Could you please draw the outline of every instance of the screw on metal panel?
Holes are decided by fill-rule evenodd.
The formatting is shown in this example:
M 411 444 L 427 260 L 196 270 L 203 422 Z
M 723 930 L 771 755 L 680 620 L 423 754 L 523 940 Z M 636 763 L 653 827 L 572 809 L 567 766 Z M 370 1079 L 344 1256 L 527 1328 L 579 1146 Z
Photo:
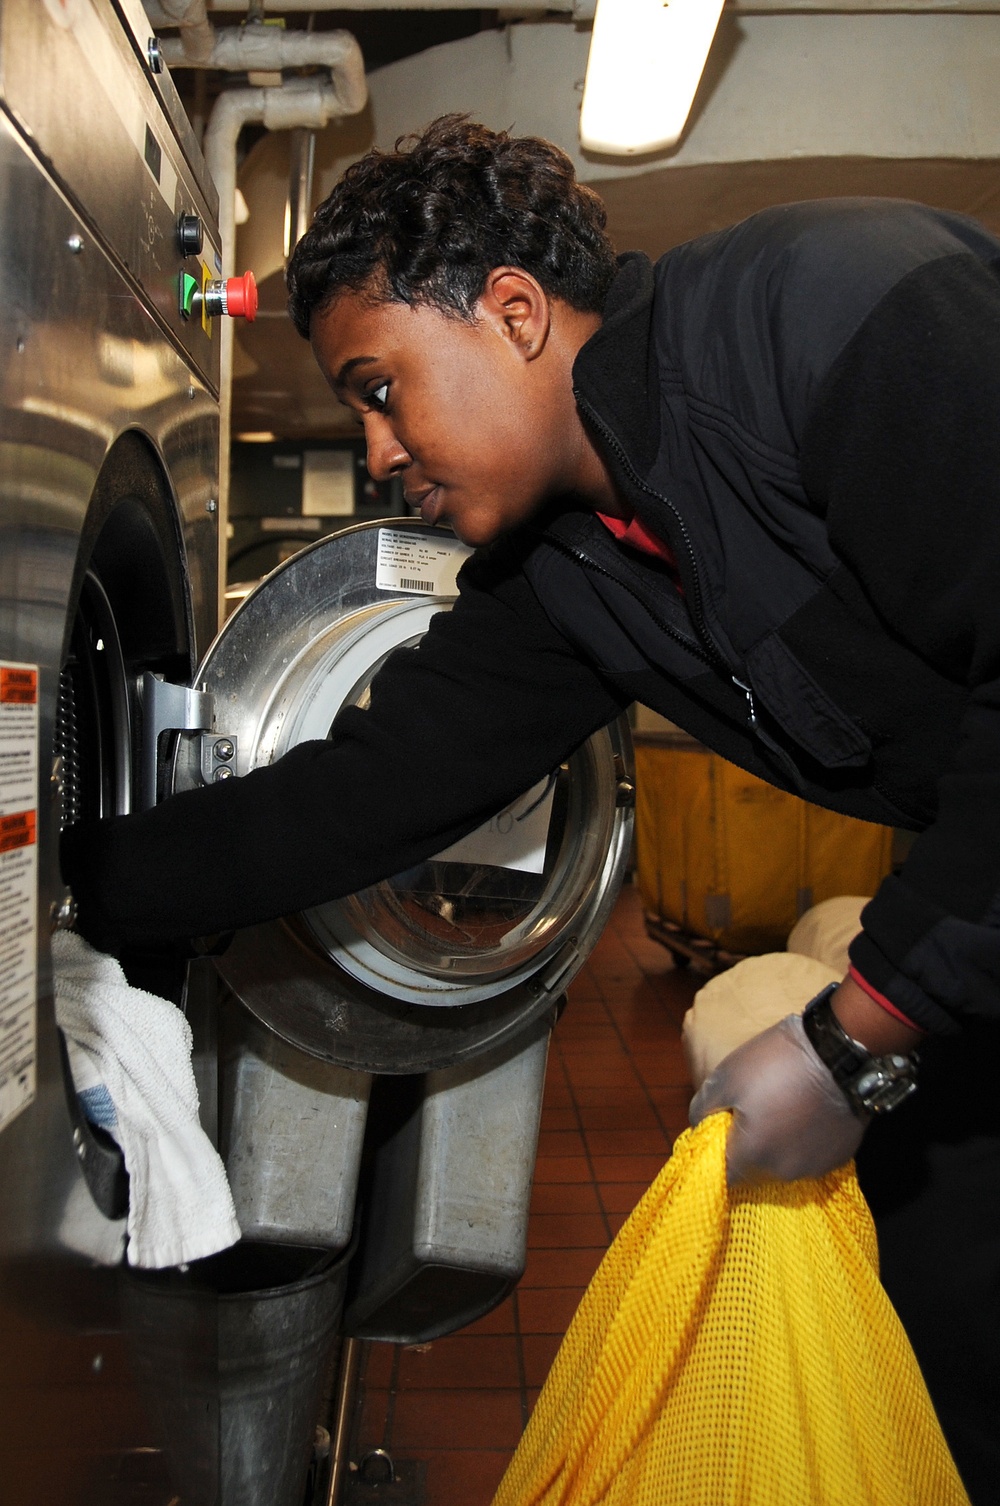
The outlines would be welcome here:
M 218 503 L 216 498 L 210 498 L 206 501 L 205 508 L 207 513 L 214 516 L 218 509 Z
M 147 45 L 147 55 L 150 69 L 155 74 L 162 74 L 164 65 L 159 39 L 155 36 L 150 36 Z
M 82 235 L 75 233 L 67 238 L 67 248 L 75 255 L 82 253 L 84 249 L 84 241 Z
M 72 893 L 67 888 L 60 899 L 52 902 L 50 906 L 50 921 L 53 932 L 72 929 L 76 924 L 78 913 L 78 909 Z
M 16 352 L 22 355 L 26 347 L 26 343 L 23 336 L 18 336 L 16 342 Z
M 221 739 L 214 744 L 213 752 L 216 758 L 220 760 L 227 761 L 233 758 L 235 751 L 234 743 L 228 739 Z
M 103 1368 L 103 1355 L 99 1353 L 93 1357 L 91 1369 L 95 1372 L 93 1373 L 99 1373 Z
M 192 385 L 188 387 L 187 392 L 188 398 L 193 401 L 196 395 L 196 388 Z
M 214 771 L 213 782 L 220 782 L 234 777 L 234 772 L 231 766 L 227 765 L 222 765 Z

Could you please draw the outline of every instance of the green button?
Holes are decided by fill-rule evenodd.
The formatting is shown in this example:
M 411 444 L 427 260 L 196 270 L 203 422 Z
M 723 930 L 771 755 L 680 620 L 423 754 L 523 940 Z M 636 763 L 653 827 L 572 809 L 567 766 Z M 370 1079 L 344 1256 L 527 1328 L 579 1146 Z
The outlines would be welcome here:
M 179 310 L 182 317 L 186 319 L 190 317 L 192 311 L 195 294 L 200 290 L 200 280 L 186 272 L 182 271 L 179 276 Z

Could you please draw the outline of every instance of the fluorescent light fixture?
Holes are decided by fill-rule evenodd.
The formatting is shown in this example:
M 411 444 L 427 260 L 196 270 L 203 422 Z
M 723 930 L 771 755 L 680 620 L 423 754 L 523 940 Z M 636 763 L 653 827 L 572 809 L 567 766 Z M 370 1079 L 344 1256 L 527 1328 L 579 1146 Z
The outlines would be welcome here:
M 589 56 L 581 116 L 581 142 L 584 149 L 613 155 L 661 150 L 676 144 L 686 123 L 717 27 L 725 0 L 598 0 Z

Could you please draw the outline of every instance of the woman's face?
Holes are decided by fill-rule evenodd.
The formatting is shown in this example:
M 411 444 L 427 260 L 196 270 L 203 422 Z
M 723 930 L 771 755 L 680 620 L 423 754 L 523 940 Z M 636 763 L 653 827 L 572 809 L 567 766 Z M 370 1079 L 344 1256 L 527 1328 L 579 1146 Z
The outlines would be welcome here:
M 576 340 L 552 336 L 551 307 L 536 285 L 525 297 L 522 274 L 511 274 L 513 280 L 481 300 L 469 322 L 427 306 L 375 301 L 361 294 L 344 293 L 327 309 L 313 316 L 311 338 L 316 359 L 337 396 L 356 412 L 364 429 L 370 474 L 378 481 L 400 476 L 407 501 L 419 507 L 425 522 L 448 524 L 465 543 L 482 546 L 529 519 L 547 499 L 575 488 L 574 460 L 583 432 L 572 395 L 571 360 L 597 318 L 568 311 L 573 321 L 588 321 Z

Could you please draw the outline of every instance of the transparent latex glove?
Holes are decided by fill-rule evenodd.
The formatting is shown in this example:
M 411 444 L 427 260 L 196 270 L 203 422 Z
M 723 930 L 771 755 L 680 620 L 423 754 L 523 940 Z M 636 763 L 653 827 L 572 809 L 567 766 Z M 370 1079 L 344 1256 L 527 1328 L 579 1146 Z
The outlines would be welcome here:
M 692 1101 L 688 1115 L 693 1126 L 718 1110 L 733 1109 L 733 1120 L 727 1144 L 727 1174 L 730 1185 L 767 1178 L 789 1181 L 804 1177 L 819 1177 L 851 1160 L 860 1143 L 867 1123 L 855 1114 L 806 1036 L 800 1015 L 791 1014 L 731 1052 L 708 1077 Z

